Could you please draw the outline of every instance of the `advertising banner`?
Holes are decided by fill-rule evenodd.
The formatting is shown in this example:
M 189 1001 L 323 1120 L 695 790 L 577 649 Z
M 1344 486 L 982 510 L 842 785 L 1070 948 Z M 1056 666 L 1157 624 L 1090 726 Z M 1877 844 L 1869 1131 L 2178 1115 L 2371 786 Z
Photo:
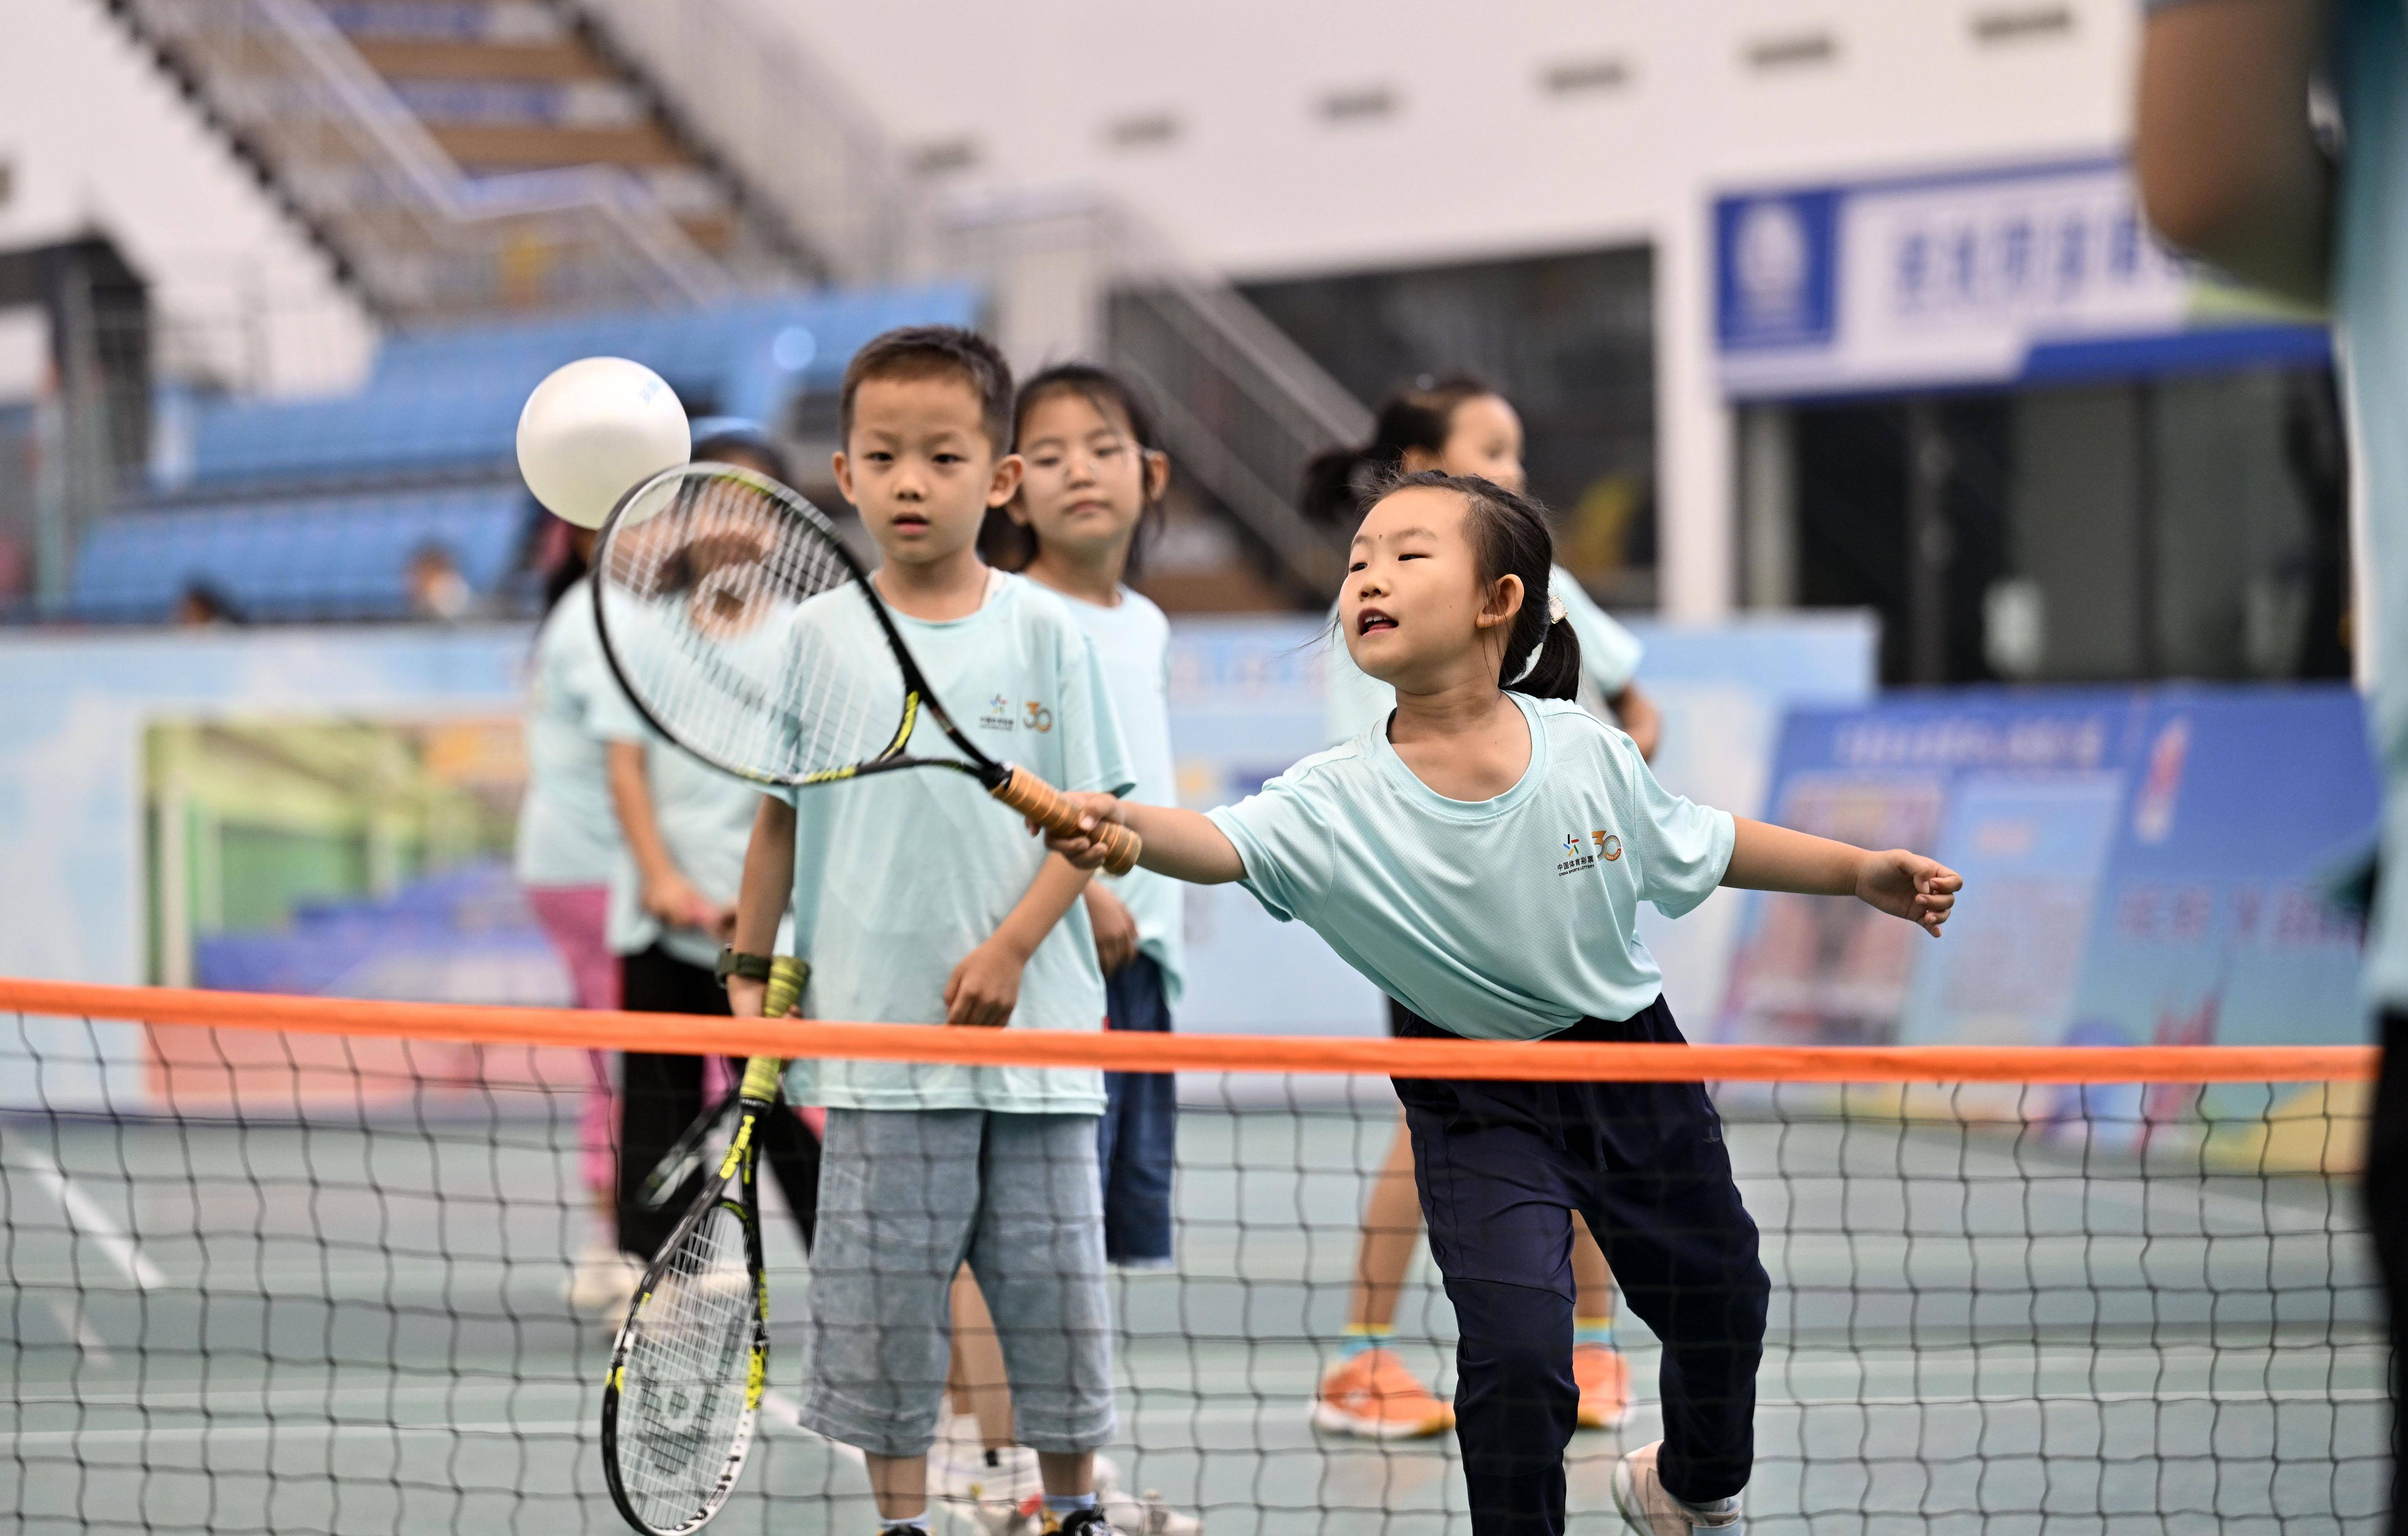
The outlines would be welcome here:
M 2157 242 L 2143 223 L 2128 171 L 2119 158 L 2105 157 L 1739 193 L 1717 199 L 1714 209 L 1716 340 L 1722 387 L 1734 399 L 1784 398 L 1956 386 L 2074 381 L 2258 361 L 2305 365 L 2329 357 L 2326 333 L 2213 280 Z
M 1967 890 L 1941 941 L 1859 904 L 1783 894 L 1752 897 L 1714 1039 L 1776 1044 L 2344 1044 L 2368 1039 L 2358 973 L 2362 920 L 2347 898 L 2372 851 L 2379 799 L 2359 697 L 2343 685 L 2014 693 L 1971 690 L 1790 715 L 1775 758 L 1768 814 L 1781 824 L 1868 846 L 1926 849 L 1966 877 Z M 2189 1121 L 2196 1089 L 2087 1088 L 2091 1121 L 2144 1141 L 2157 1121 Z M 2014 1088 L 1961 1094 L 1952 1104 L 2022 1117 L 2035 1111 Z M 2324 1125 L 2319 1087 L 2305 1089 L 2300 1123 Z

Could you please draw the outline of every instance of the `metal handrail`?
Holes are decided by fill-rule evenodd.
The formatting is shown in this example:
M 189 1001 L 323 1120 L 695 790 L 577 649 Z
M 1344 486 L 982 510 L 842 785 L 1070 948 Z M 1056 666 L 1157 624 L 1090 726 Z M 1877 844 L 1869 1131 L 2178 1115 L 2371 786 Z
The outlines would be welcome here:
M 1035 252 L 1058 276 L 1079 272 L 1101 290 L 1087 296 L 1089 346 L 1141 380 L 1161 403 L 1164 427 L 1182 471 L 1235 517 L 1301 594 L 1333 591 L 1340 560 L 1329 534 L 1300 518 L 1292 502 L 1302 467 L 1314 452 L 1369 437 L 1370 412 L 1226 282 L 1182 259 L 1172 243 L 1125 204 L 1080 188 L 939 200 L 892 144 L 868 111 L 792 36 L 759 25 L 722 0 L 565 0 L 667 92 L 686 128 L 775 204 L 795 233 L 838 274 L 868 281 L 942 271 L 971 273 L 1003 296 L 1010 269 Z
M 593 166 L 468 178 L 323 12 L 302 0 L 127 0 L 122 8 L 163 50 L 179 58 L 217 114 L 241 129 L 320 222 L 352 234 L 339 242 L 376 306 L 403 318 L 423 318 L 528 298 L 688 305 L 728 295 L 736 286 L 723 266 L 695 244 L 642 183 L 609 167 Z

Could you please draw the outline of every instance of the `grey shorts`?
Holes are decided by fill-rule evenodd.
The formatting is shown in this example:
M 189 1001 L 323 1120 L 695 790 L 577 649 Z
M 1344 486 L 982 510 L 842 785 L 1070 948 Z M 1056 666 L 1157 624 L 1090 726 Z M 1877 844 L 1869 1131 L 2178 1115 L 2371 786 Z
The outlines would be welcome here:
M 965 1260 L 972 1267 L 996 1324 L 1022 1443 L 1040 1452 L 1075 1453 L 1101 1447 L 1112 1435 L 1111 1318 L 1107 1288 L 1095 1116 L 953 1111 L 830 1111 L 827 1116 L 808 1303 L 809 1357 L 801 1424 L 823 1436 L 882 1457 L 923 1455 L 935 1437 L 949 1371 L 952 1279 Z

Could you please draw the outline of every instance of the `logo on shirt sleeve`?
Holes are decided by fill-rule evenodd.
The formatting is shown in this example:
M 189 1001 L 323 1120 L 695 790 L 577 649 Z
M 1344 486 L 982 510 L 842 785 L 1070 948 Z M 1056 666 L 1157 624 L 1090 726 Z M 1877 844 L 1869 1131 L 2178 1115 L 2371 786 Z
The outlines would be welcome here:
M 1566 876 L 1596 868 L 1598 864 L 1617 861 L 1623 854 L 1622 840 L 1610 831 L 1600 829 L 1583 834 L 1579 832 L 1568 833 L 1562 843 L 1563 857 L 1557 867 L 1559 876 Z

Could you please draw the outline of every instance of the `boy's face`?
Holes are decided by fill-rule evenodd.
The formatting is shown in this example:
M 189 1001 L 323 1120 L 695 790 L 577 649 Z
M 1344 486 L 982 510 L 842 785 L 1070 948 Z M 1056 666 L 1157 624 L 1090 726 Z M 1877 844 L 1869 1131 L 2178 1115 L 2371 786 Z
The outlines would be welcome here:
M 833 460 L 838 489 L 855 506 L 886 560 L 904 565 L 930 565 L 957 555 L 974 545 L 985 510 L 1010 501 L 1019 484 L 1022 464 L 1015 455 L 1000 455 L 984 432 L 980 398 L 971 385 L 953 376 L 939 374 L 904 379 L 870 379 L 857 388 L 848 442 Z

